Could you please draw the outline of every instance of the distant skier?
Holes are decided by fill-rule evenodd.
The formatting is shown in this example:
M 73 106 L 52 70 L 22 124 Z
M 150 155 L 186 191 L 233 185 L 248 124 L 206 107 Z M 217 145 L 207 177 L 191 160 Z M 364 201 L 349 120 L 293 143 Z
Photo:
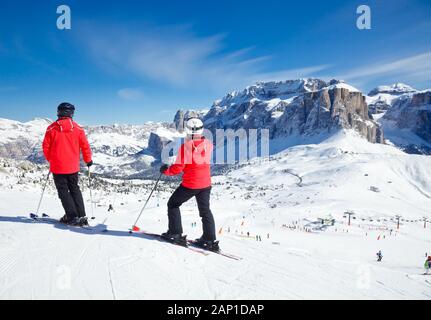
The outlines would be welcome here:
M 88 167 L 92 166 L 92 153 L 84 130 L 76 123 L 72 119 L 74 115 L 75 107 L 69 103 L 61 103 L 58 107 L 57 112 L 58 120 L 52 123 L 47 129 L 43 143 L 43 150 L 45 158 L 50 164 L 50 170 L 53 174 L 56 188 L 66 214 L 59 221 L 66 224 L 81 226 L 88 225 L 83 198 L 78 183 L 78 173 L 80 170 L 80 153 L 82 152 L 83 158 Z
M 113 205 L 111 204 L 109 204 L 108 211 L 108 213 L 112 211 L 114 211 Z
M 380 249 L 379 252 L 375 255 L 377 255 L 377 261 L 380 262 L 381 262 L 383 257 L 382 252 Z
M 216 229 L 213 215 L 210 209 L 211 177 L 210 170 L 210 164 L 212 155 L 213 147 L 212 143 L 203 136 L 203 122 L 197 118 L 191 118 L 186 122 L 185 129 L 187 136 L 185 141 L 180 148 L 175 162 L 172 166 L 164 165 L 160 168 L 160 172 L 168 176 L 178 175 L 183 173 L 181 184 L 172 195 L 167 203 L 168 209 L 169 227 L 167 232 L 161 235 L 163 238 L 171 242 L 178 243 L 183 243 L 187 240 L 182 235 L 183 232 L 181 219 L 180 206 L 195 196 L 203 226 L 203 234 L 201 238 L 197 239 L 198 245 L 208 250 L 215 251 L 219 251 L 218 241 L 216 241 Z
M 429 274 L 429 272 L 431 268 L 431 256 L 428 256 L 428 257 L 424 264 L 425 272 L 425 274 Z

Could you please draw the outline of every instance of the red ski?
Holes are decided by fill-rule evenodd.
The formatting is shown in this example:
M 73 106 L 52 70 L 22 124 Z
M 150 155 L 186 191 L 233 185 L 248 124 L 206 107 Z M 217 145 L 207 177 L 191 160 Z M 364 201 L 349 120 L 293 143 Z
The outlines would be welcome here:
M 147 236 L 152 237 L 162 242 L 163 242 L 178 246 L 188 249 L 194 252 L 199 253 L 205 256 L 208 256 L 209 254 L 210 253 L 205 251 L 205 250 L 187 246 L 188 245 L 183 245 L 175 243 L 170 242 L 162 238 L 160 234 L 151 233 L 143 231 L 130 230 L 129 232 L 131 233 L 144 235 Z
M 204 250 L 208 252 L 220 255 L 234 260 L 242 260 L 242 258 L 228 253 L 226 253 L 222 251 L 213 251 L 207 250 L 196 244 L 197 242 L 194 240 L 187 240 L 187 243 L 191 246 Z

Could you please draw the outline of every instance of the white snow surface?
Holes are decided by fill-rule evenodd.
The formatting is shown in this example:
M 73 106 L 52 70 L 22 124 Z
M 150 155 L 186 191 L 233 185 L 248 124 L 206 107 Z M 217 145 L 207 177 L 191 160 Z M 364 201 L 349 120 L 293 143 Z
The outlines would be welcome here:
M 387 93 L 379 93 L 379 94 L 372 96 L 366 96 L 366 101 L 369 106 L 378 102 L 385 103 L 389 105 L 393 105 L 392 104 L 398 97 L 399 99 L 399 95 L 395 95 Z
M 331 90 L 340 88 L 342 89 L 346 89 L 350 91 L 351 92 L 361 92 L 360 90 L 344 82 L 341 82 L 341 81 L 337 83 L 332 85 L 327 86 L 325 89 Z
M 213 177 L 212 210 L 215 216 L 221 249 L 244 258 L 238 262 L 212 253 L 207 256 L 179 247 L 128 233 L 149 192 L 117 194 L 105 188 L 92 191 L 94 198 L 98 200 L 95 209 L 94 231 L 28 221 L 26 215 L 36 209 L 41 185 L 15 183 L 20 177 L 16 168 L 0 168 L 0 299 L 283 299 L 431 299 L 431 277 L 422 275 L 426 252 L 431 252 L 431 226 L 425 230 L 419 219 L 431 216 L 431 158 L 406 154 L 391 146 L 371 144 L 348 131 L 319 143 L 292 147 L 267 159 L 255 159 L 221 176 Z M 159 233 L 167 230 L 166 204 L 171 192 L 164 181 L 160 189 L 151 200 L 138 225 L 145 230 Z M 200 236 L 200 225 L 192 229 L 191 224 L 199 221 L 196 204 L 191 201 L 182 207 L 184 231 L 191 239 Z M 55 218 L 62 217 L 62 209 L 51 182 L 40 210 Z M 317 219 L 331 217 L 336 220 L 335 226 L 321 226 Z M 347 209 L 356 212 L 349 227 L 343 214 Z M 91 215 L 88 188 L 83 191 L 88 215 Z M 403 218 L 399 231 L 393 219 L 398 213 Z M 383 253 L 383 262 L 376 262 L 375 254 L 380 249 Z M 108 203 L 114 203 L 115 213 L 107 213 Z M 29 177 L 42 177 L 44 172 L 33 172 Z M 261 236 L 261 241 L 256 241 L 256 235 Z M 109 232 L 100 232 L 106 226 Z

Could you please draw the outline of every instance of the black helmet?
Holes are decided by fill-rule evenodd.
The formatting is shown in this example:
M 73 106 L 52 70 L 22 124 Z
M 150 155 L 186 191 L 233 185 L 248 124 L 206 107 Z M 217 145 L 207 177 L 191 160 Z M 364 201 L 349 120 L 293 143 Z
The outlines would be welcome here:
M 57 116 L 60 117 L 68 117 L 72 118 L 74 115 L 75 108 L 74 105 L 65 102 L 60 104 L 57 109 Z

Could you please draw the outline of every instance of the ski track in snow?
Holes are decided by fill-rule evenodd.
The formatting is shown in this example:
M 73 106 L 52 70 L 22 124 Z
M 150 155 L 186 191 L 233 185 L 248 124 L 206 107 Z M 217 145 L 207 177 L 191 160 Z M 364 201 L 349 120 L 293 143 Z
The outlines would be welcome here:
M 111 262 L 108 258 L 107 265 L 109 276 L 109 278 L 111 289 L 113 300 L 114 300 L 118 299 L 116 297 L 114 285 L 111 272 Z

